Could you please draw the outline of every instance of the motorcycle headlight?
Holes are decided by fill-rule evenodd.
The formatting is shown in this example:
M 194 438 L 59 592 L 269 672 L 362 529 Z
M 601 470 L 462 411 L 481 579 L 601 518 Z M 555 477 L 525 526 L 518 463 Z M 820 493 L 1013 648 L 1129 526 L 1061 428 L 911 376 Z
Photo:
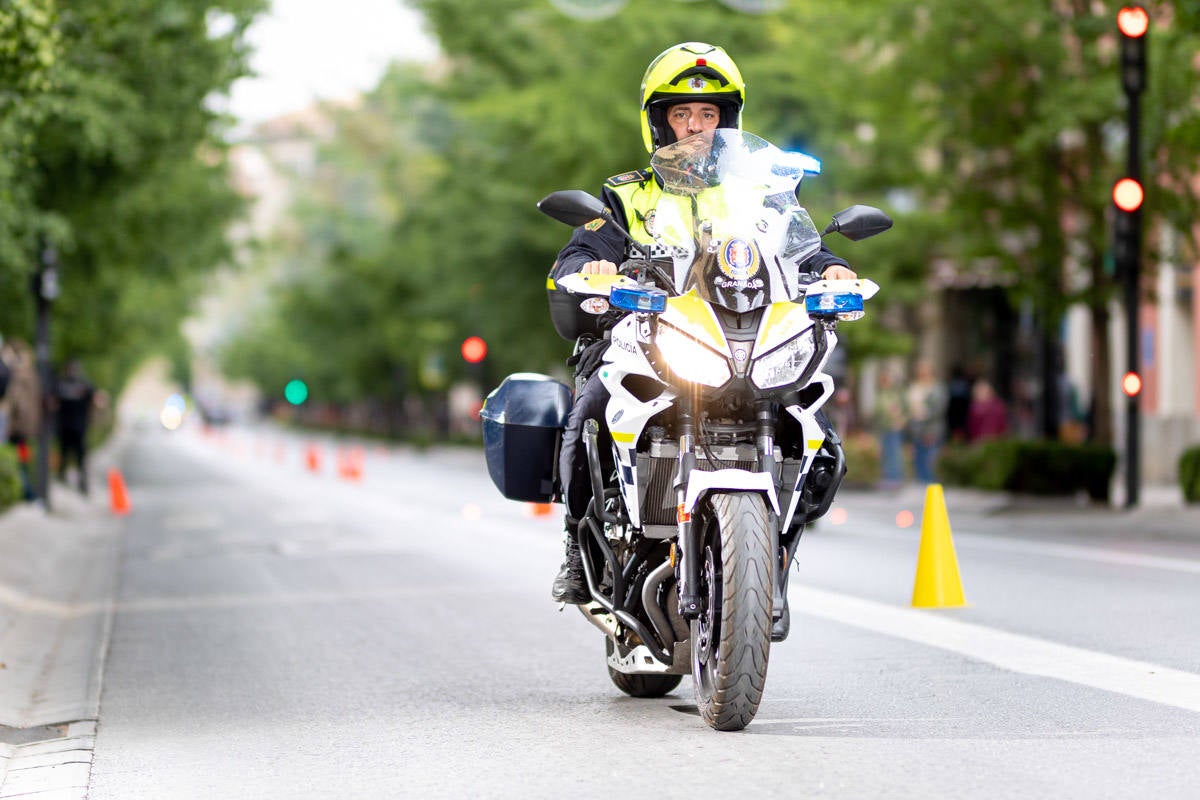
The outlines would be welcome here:
M 770 389 L 798 382 L 815 353 L 815 347 L 810 330 L 805 332 L 753 361 L 750 374 L 753 382 L 759 389 Z
M 659 324 L 655 341 L 662 359 L 673 374 L 687 381 L 714 387 L 722 386 L 729 380 L 732 374 L 726 357 L 669 325 Z

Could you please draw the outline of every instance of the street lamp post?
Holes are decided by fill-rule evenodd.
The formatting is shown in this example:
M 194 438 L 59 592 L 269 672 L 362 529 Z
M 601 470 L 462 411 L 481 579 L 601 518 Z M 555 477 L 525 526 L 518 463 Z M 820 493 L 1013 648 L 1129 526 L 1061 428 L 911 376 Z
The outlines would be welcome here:
M 45 509 L 51 509 L 49 471 L 51 387 L 50 350 L 50 328 L 51 306 L 59 294 L 58 271 L 58 256 L 53 246 L 45 245 L 41 248 L 38 268 L 33 277 L 32 286 L 36 309 L 35 353 L 41 389 L 41 419 L 38 435 L 36 474 L 38 495 Z

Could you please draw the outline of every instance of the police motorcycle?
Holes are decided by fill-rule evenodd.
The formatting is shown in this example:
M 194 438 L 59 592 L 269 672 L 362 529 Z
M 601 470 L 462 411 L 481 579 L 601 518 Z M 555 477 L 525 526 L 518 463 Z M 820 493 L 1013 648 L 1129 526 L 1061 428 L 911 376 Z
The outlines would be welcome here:
M 837 342 L 837 322 L 857 319 L 879 286 L 868 280 L 819 281 L 805 286 L 798 267 L 832 231 L 856 241 L 882 232 L 893 224 L 879 209 L 855 205 L 836 215 L 822 234 L 794 193 L 803 175 L 819 173 L 820 163 L 808 156 L 786 153 L 754 134 L 719 128 L 656 150 L 650 166 L 663 180 L 663 195 L 652 216 L 653 251 L 634 243 L 635 258 L 622 265 L 618 275 L 571 275 L 559 279 L 552 295 L 552 314 L 568 308 L 610 341 L 598 371 L 610 395 L 605 412 L 608 433 L 602 441 L 597 419 L 584 423 L 584 441 L 594 498 L 580 523 L 579 540 L 592 601 L 578 607 L 605 634 L 609 675 L 620 690 L 637 697 L 661 697 L 691 673 L 699 715 L 715 730 L 741 730 L 754 718 L 762 697 L 771 642 L 785 639 L 787 572 L 806 524 L 827 513 L 846 467 L 837 435 L 828 434 L 817 413 L 835 390 L 824 368 Z M 500 490 L 512 499 L 546 502 L 555 498 L 557 449 L 572 397 L 568 387 L 539 374 L 513 374 L 489 396 L 482 413 L 488 470 Z M 617 224 L 597 197 L 575 190 L 555 192 L 537 204 L 544 213 L 573 227 L 601 219 Z

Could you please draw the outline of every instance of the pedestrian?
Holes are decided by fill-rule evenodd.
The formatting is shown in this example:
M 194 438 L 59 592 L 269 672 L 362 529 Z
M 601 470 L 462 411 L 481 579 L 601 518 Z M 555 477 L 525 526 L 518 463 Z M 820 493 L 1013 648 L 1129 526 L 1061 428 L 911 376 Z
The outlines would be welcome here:
M 914 472 L 918 482 L 928 484 L 936 482 L 935 467 L 936 456 L 945 436 L 945 417 L 946 395 L 945 390 L 935 376 L 932 364 L 924 359 L 916 363 L 915 377 L 907 392 L 909 420 L 909 437 L 912 443 Z
M 974 383 L 972 390 L 972 397 L 967 420 L 968 438 L 971 443 L 1002 437 L 1008 432 L 1007 408 L 1004 402 L 995 392 L 990 382 L 981 378 Z
M 25 341 L 13 339 L 5 342 L 3 359 L 11 371 L 7 395 L 9 403 L 8 441 L 17 451 L 23 498 L 32 501 L 35 496 L 33 488 L 30 464 L 32 460 L 31 443 L 36 441 L 41 424 L 42 406 L 41 384 L 37 372 L 33 351 Z
M 874 406 L 873 425 L 880 447 L 882 488 L 891 489 L 899 487 L 903 481 L 903 441 L 908 422 L 907 399 L 897 382 L 893 370 L 885 366 L 879 373 L 879 383 Z
M 4 339 L 0 334 L 0 443 L 6 443 L 8 439 L 9 415 L 10 402 L 8 398 L 8 388 L 11 381 L 12 371 L 5 359 L 6 348 L 4 346 Z
M 952 367 L 950 380 L 948 384 L 946 413 L 947 433 L 950 442 L 964 442 L 968 440 L 967 422 L 972 395 L 972 383 L 966 371 L 961 364 L 957 364 Z
M 72 359 L 67 365 L 62 375 L 56 382 L 54 391 L 59 449 L 59 479 L 65 483 L 70 460 L 74 460 L 78 468 L 78 482 L 81 493 L 87 495 L 89 490 L 86 459 L 87 451 L 87 433 L 92 409 L 96 396 L 95 388 L 85 377 L 82 366 L 78 360 Z

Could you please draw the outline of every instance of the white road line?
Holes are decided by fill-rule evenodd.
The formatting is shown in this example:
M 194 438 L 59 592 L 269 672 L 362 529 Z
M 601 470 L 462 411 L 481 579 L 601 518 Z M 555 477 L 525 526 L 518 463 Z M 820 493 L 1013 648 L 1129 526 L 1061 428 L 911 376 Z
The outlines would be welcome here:
M 1097 548 L 1084 546 L 1023 541 L 982 534 L 970 534 L 960 539 L 965 547 L 976 546 L 997 551 L 1017 552 L 1126 566 L 1139 567 L 1195 574 L 1200 574 L 1200 561 L 1171 557 L 1146 555 L 1118 550 Z
M 957 653 L 1014 672 L 1057 679 L 1200 713 L 1200 675 L 1153 664 L 1060 644 L 960 621 L 931 612 L 898 607 L 808 587 L 794 586 L 789 591 L 794 610 L 847 625 Z
M 955 545 L 962 549 L 974 548 L 1052 557 L 1195 574 L 1200 574 L 1200 560 L 1161 556 L 1154 556 L 1107 548 L 1030 541 L 965 531 L 954 533 Z M 919 534 L 915 532 L 873 531 L 839 531 L 838 535 L 888 539 L 913 543 L 914 548 Z
M 186 531 L 199 531 L 219 529 L 224 523 L 224 519 L 220 514 L 201 512 L 194 512 L 190 513 L 182 513 L 164 517 L 160 525 L 164 530 L 181 532 Z

